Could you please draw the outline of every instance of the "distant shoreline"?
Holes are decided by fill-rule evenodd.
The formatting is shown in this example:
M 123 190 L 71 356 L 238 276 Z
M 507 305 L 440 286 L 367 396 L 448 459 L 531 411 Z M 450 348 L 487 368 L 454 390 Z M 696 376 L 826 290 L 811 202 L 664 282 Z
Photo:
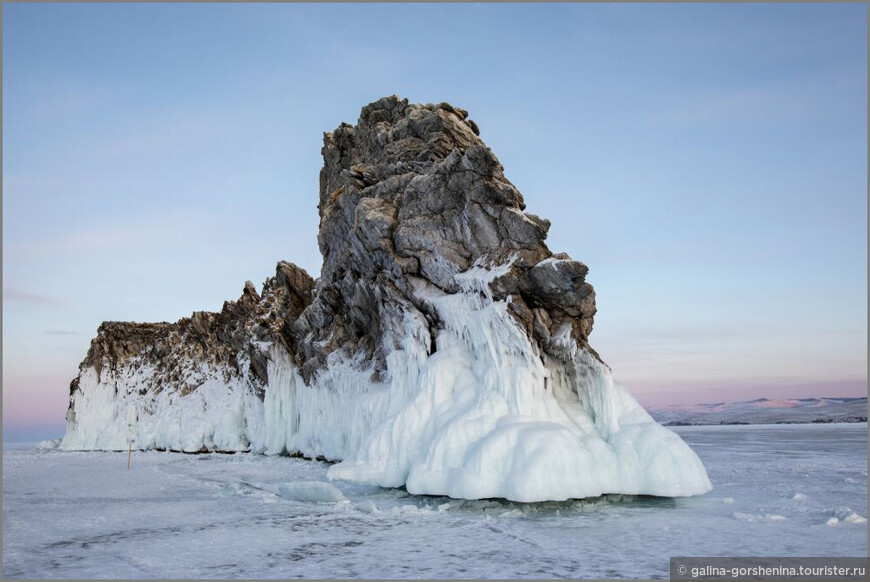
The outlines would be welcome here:
M 856 424 L 867 423 L 867 417 L 860 417 L 853 420 L 839 420 L 821 419 L 809 421 L 793 421 L 759 422 L 737 421 L 703 422 L 690 422 L 676 421 L 659 423 L 664 426 L 669 427 L 704 426 L 756 426 L 779 425 L 804 425 L 837 424 Z
M 652 417 L 663 426 L 673 427 L 682 426 L 713 426 L 799 424 L 850 424 L 867 422 L 867 397 L 820 397 L 818 398 L 780 399 L 759 398 L 751 401 L 705 403 L 690 405 L 674 405 L 648 410 Z

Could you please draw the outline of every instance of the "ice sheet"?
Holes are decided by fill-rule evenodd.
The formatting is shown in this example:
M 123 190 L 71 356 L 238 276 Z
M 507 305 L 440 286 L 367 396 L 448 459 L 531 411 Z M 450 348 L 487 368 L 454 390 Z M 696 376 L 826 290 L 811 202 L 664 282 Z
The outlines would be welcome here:
M 291 577 L 438 578 L 667 578 L 669 555 L 861 556 L 867 554 L 867 527 L 849 516 L 867 517 L 867 425 L 752 426 L 679 428 L 709 469 L 716 491 L 706 496 L 672 499 L 615 496 L 595 500 L 527 504 L 493 500 L 471 501 L 410 495 L 401 490 L 332 481 L 350 503 L 307 503 L 285 500 L 278 495 L 280 484 L 315 481 L 326 484 L 329 464 L 279 456 L 134 452 L 131 471 L 126 469 L 127 453 L 75 452 L 3 449 L 3 574 L 5 578 L 287 578 Z M 746 522 L 735 514 L 760 517 Z M 830 518 L 837 518 L 837 526 L 825 525 Z

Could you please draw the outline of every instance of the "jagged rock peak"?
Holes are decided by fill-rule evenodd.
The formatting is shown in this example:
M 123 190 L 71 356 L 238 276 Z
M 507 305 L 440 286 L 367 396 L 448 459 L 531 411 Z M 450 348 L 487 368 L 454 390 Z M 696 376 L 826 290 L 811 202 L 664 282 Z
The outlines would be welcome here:
M 186 376 L 188 371 L 202 364 L 221 366 L 232 373 L 242 374 L 240 359 L 248 360 L 247 373 L 262 387 L 266 381 L 266 360 L 261 345 L 268 342 L 278 342 L 287 347 L 296 345 L 290 331 L 291 325 L 310 302 L 314 282 L 304 269 L 283 261 L 277 264 L 276 275 L 264 281 L 261 295 L 250 281 L 246 281 L 240 298 L 236 301 L 226 301 L 220 312 L 199 311 L 176 322 L 143 323 L 119 321 L 106 321 L 101 324 L 80 369 L 94 368 L 99 378 L 104 369 L 115 371 L 135 360 L 152 368 L 155 387 L 176 383 Z
M 501 163 L 480 138 L 478 129 L 465 110 L 445 103 L 418 105 L 391 95 L 363 107 L 356 126 L 344 123 L 324 137 L 319 203 L 320 225 L 318 240 L 324 262 L 312 303 L 295 325 L 300 344 L 296 359 L 307 381 L 332 352 L 341 351 L 351 355 L 362 350 L 380 374 L 384 369 L 385 336 L 397 344 L 402 338 L 402 317 L 409 311 L 418 312 L 430 320 L 433 337 L 440 324 L 426 297 L 432 292 L 455 293 L 461 290 L 454 276 L 475 266 L 493 267 L 511 261 L 511 270 L 490 285 L 495 299 L 510 299 L 510 313 L 545 349 L 553 333 L 565 331 L 587 349 L 595 311 L 593 287 L 584 281 L 588 268 L 564 254 L 553 255 L 544 242 L 551 222 L 526 212 L 523 196 L 505 176 Z

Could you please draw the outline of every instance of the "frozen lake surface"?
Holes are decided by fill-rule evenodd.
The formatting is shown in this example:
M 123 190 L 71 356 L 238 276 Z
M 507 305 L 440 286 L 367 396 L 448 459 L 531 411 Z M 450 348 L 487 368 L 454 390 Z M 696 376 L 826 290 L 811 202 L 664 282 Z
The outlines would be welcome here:
M 132 470 L 126 470 L 127 453 L 74 453 L 9 447 L 3 450 L 3 577 L 8 578 L 538 578 L 667 578 L 670 555 L 867 556 L 867 424 L 833 425 L 711 426 L 676 429 L 704 461 L 715 490 L 704 496 L 684 499 L 614 498 L 558 503 L 526 504 L 411 496 L 403 491 L 326 481 L 327 464 L 285 457 L 147 452 L 134 453 Z

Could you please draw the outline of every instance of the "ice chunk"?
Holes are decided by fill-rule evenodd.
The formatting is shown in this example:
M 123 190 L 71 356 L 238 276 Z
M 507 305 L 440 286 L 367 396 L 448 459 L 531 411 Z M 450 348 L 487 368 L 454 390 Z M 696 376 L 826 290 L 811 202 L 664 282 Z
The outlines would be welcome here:
M 826 523 L 830 526 L 841 524 L 863 524 L 867 523 L 867 519 L 854 511 L 849 507 L 839 507 L 834 513 L 834 517 L 831 517 Z
M 48 439 L 50 440 L 45 440 L 41 442 L 37 445 L 37 449 L 42 450 L 53 450 L 58 448 L 62 439 Z
M 840 507 L 835 511 L 835 515 L 842 523 L 859 524 L 866 523 L 866 518 L 856 513 L 849 507 Z
M 798 501 L 804 501 L 808 498 L 805 494 L 799 493 L 795 493 L 794 497 L 793 495 L 793 500 Z
M 304 481 L 280 484 L 278 488 L 280 496 L 285 499 L 302 502 L 323 503 L 333 503 L 346 501 L 346 498 L 339 489 L 330 483 L 314 481 Z
M 847 523 L 862 524 L 867 522 L 866 518 L 854 512 L 853 512 L 843 520 Z
M 373 501 L 369 500 L 366 500 L 356 503 L 354 507 L 359 511 L 365 513 L 376 513 L 379 511 L 376 505 Z

